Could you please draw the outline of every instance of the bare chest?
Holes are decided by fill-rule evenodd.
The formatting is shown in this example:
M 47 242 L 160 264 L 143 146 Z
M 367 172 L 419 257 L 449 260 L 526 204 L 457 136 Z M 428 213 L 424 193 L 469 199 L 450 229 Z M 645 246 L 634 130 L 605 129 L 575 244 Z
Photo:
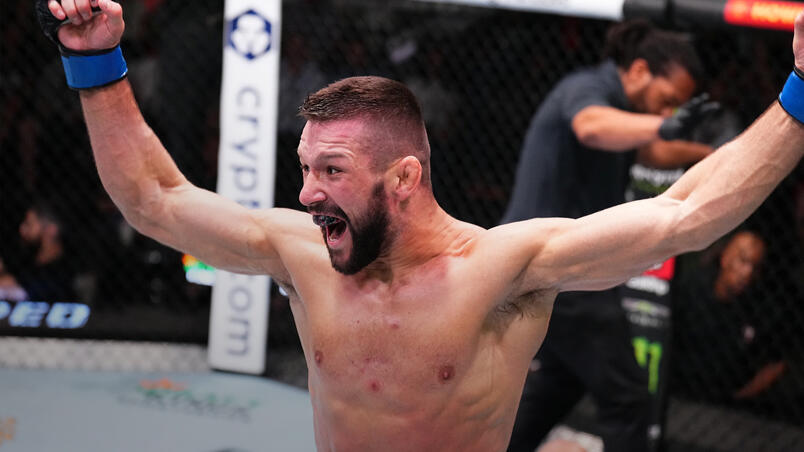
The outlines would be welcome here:
M 324 306 L 319 306 L 308 313 L 309 337 L 307 344 L 311 367 L 310 371 L 326 389 L 354 395 L 371 394 L 402 400 L 399 396 L 414 390 L 423 394 L 441 391 L 454 385 L 467 375 L 477 354 L 482 333 L 483 315 L 470 307 L 474 301 L 454 292 L 450 297 L 444 290 L 431 286 L 427 288 L 422 288 L 391 294 L 383 292 L 361 292 L 342 290 L 333 293 Z

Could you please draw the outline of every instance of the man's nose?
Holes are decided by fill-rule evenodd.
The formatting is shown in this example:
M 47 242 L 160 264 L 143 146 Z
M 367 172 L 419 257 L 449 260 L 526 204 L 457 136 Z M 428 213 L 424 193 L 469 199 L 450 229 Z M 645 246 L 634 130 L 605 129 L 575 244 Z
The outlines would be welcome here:
M 309 206 L 316 203 L 320 203 L 326 200 L 326 196 L 321 187 L 320 183 L 312 172 L 305 178 L 303 186 L 299 194 L 299 200 L 302 205 Z

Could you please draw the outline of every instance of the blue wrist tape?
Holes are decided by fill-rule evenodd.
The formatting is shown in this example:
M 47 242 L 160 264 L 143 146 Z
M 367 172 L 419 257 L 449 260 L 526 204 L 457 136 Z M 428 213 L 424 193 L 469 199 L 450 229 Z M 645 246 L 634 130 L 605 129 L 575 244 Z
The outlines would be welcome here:
M 790 75 L 779 97 L 780 104 L 784 110 L 799 122 L 804 123 L 804 79 L 794 70 Z
M 89 55 L 71 54 L 62 54 L 62 59 L 68 86 L 74 89 L 83 89 L 103 86 L 119 80 L 126 76 L 128 70 L 119 45 L 107 52 Z

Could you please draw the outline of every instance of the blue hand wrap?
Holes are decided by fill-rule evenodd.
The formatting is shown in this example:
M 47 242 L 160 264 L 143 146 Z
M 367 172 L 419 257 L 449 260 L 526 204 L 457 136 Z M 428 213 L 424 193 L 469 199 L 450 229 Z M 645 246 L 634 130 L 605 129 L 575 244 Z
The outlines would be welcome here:
M 128 70 L 119 45 L 101 53 L 87 55 L 72 53 L 61 53 L 68 86 L 74 89 L 82 89 L 100 87 L 119 80 L 126 76 Z
M 779 97 L 779 102 L 783 109 L 800 123 L 804 123 L 804 79 L 798 70 L 794 70 L 790 75 Z

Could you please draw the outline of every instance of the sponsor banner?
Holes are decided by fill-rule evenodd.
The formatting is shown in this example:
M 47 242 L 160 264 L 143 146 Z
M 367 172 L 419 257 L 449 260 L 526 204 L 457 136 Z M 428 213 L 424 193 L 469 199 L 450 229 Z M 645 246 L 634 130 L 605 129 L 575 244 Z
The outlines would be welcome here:
M 182 452 L 315 451 L 313 417 L 309 394 L 304 390 L 256 376 L 219 372 L 99 372 L 0 368 L 0 452 L 50 452 L 107 451 L 124 452 L 161 451 Z
M 623 13 L 624 19 L 628 19 L 638 17 L 644 17 L 658 23 L 664 23 L 668 21 L 670 10 L 670 2 L 667 0 L 626 0 L 623 6 Z
M 792 31 L 796 15 L 804 9 L 804 2 L 756 0 L 676 0 L 672 1 L 666 0 L 419 0 L 437 3 L 445 3 L 563 15 L 617 21 L 634 17 L 646 17 L 659 22 L 670 21 L 683 26 L 697 26 L 710 27 L 724 24 Z
M 644 275 L 649 276 L 653 276 L 661 279 L 666 281 L 670 281 L 673 279 L 675 272 L 675 257 L 672 257 L 644 272 Z
M 630 180 L 625 195 L 626 201 L 632 201 L 638 199 L 652 198 L 664 192 L 684 174 L 684 168 L 668 169 L 660 169 L 648 167 L 635 162 L 630 169 Z
M 668 322 L 671 317 L 671 311 L 669 306 L 658 302 L 654 302 L 639 298 L 624 297 L 622 300 L 622 305 L 631 324 L 646 328 L 660 329 L 668 327 Z
M 544 13 L 612 20 L 621 20 L 623 16 L 623 5 L 626 0 L 419 0 L 440 3 L 447 3 L 505 9 L 519 10 Z
M 649 293 L 661 297 L 668 295 L 670 290 L 670 283 L 662 279 L 651 276 L 643 276 L 645 275 L 632 278 L 625 282 L 625 287 L 635 290 Z
M 795 18 L 804 8 L 804 3 L 799 2 L 779 1 L 730 0 L 728 0 L 723 10 L 724 21 L 732 25 L 776 29 L 793 31 Z
M 267 208 L 272 206 L 275 174 L 275 157 L 279 70 L 281 1 L 227 0 L 225 4 L 224 48 L 220 122 L 221 127 L 218 172 L 218 193 L 248 208 Z M 209 360 L 212 367 L 225 370 L 258 374 L 263 372 L 265 363 L 270 280 L 265 276 L 247 276 L 218 271 L 215 276 L 210 317 Z
M 255 398 L 246 398 L 231 394 L 224 394 L 215 392 L 201 391 L 184 381 L 178 381 L 166 377 L 159 379 L 142 379 L 136 387 L 117 395 L 117 401 L 123 405 L 136 406 L 151 410 L 192 415 L 234 421 L 247 424 L 252 421 L 255 411 L 262 404 Z
M 652 267 L 641 274 L 626 281 L 624 285 L 627 288 L 638 292 L 642 292 L 649 296 L 654 298 L 658 297 L 661 298 L 665 297 L 669 294 L 671 286 L 671 282 L 675 274 L 675 257 L 671 257 L 665 261 Z M 629 293 L 626 289 L 625 293 Z
M 722 12 L 726 0 L 674 0 L 670 9 L 671 21 L 675 25 L 691 29 L 718 27 L 726 25 L 722 18 Z
M 714 0 L 710 1 L 692 0 L 675 0 L 672 8 L 675 23 L 679 25 L 709 28 L 719 26 L 740 26 L 792 31 L 794 26 L 795 16 L 804 9 L 804 2 L 757 0 Z
M 4 330 L 8 327 L 26 329 L 32 329 L 41 328 L 59 330 L 73 330 L 83 328 L 87 323 L 90 317 L 91 310 L 89 306 L 80 303 L 60 302 L 21 301 L 17 302 L 0 300 L 0 329 Z
M 649 446 L 647 450 L 654 451 L 659 450 L 663 435 L 664 413 L 667 385 L 667 352 L 670 344 L 672 315 L 671 282 L 675 275 L 676 258 L 672 257 L 649 269 L 642 274 L 627 281 L 621 288 L 621 304 L 629 324 L 634 357 L 647 378 L 648 388 L 652 400 L 649 417 Z

